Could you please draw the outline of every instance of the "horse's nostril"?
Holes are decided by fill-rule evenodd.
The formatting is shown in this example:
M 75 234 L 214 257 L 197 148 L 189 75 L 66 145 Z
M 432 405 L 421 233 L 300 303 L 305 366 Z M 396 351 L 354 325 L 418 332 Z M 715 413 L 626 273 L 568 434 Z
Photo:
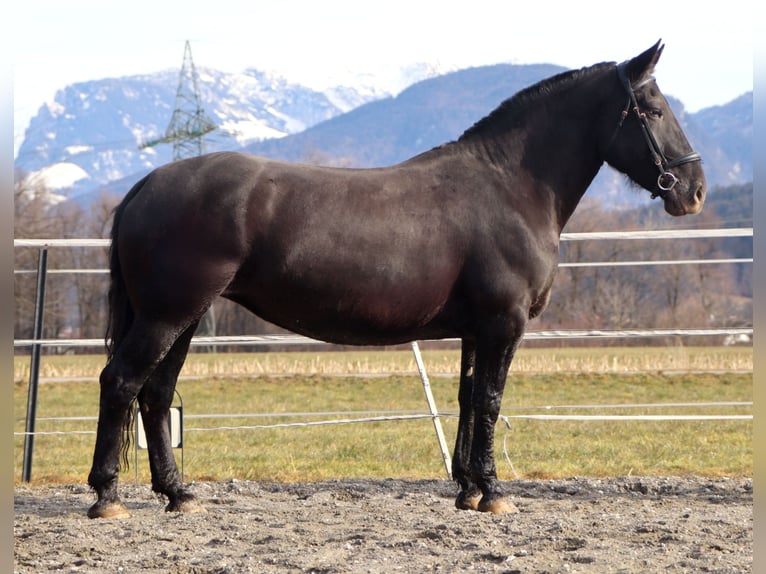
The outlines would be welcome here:
M 694 198 L 696 202 L 700 204 L 703 203 L 705 197 L 705 193 L 704 186 L 700 185 L 698 185 L 698 186 L 695 193 L 694 194 Z

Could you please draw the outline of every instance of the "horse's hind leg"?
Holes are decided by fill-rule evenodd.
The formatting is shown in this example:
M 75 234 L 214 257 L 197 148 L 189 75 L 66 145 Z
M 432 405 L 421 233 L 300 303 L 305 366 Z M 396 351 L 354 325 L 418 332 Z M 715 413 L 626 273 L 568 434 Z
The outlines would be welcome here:
M 196 322 L 180 336 L 171 349 L 149 378 L 137 396 L 147 440 L 153 490 L 168 497 L 167 511 L 194 512 L 204 512 L 204 509 L 190 492 L 184 489 L 173 453 L 168 423 L 170 407 L 172 403 L 178 375 L 184 363 L 193 333 L 196 327 Z
M 145 382 L 172 346 L 182 329 L 166 325 L 148 324 L 137 317 L 131 328 L 100 376 L 100 399 L 99 416 L 92 468 L 87 481 L 96 491 L 99 500 L 87 511 L 90 518 L 127 517 L 127 511 L 120 501 L 117 488 L 123 431 L 123 426 L 130 421 L 130 405 L 141 390 Z

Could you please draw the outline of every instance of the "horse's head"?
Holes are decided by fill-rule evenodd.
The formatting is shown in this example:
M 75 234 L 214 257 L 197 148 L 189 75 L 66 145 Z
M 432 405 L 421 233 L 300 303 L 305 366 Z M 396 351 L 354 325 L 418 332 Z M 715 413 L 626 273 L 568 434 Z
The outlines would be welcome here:
M 628 176 L 632 180 L 652 193 L 652 197 L 661 197 L 664 201 L 665 211 L 674 216 L 697 213 L 702 209 L 706 191 L 706 183 L 699 154 L 693 151 L 682 129 L 652 75 L 655 66 L 663 50 L 663 46 L 658 41 L 653 47 L 636 57 L 618 65 L 614 76 L 612 104 L 604 108 L 604 135 L 606 139 L 605 158 L 608 163 Z

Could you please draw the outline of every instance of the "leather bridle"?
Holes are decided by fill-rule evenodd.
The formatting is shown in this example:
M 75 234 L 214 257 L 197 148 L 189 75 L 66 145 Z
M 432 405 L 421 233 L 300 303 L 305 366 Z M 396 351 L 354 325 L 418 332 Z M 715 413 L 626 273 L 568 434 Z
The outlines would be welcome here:
M 665 199 L 665 194 L 674 188 L 679 180 L 669 169 L 688 163 L 702 160 L 701 155 L 694 151 L 674 159 L 670 160 L 665 156 L 654 135 L 649 125 L 646 113 L 641 111 L 634 92 L 655 79 L 651 76 L 632 86 L 625 70 L 629 62 L 623 62 L 617 66 L 618 77 L 628 96 L 628 100 L 612 139 L 614 138 L 632 109 L 638 119 L 644 136 L 655 164 L 660 172 L 656 183 L 660 191 L 652 193 L 652 199 L 659 197 Z

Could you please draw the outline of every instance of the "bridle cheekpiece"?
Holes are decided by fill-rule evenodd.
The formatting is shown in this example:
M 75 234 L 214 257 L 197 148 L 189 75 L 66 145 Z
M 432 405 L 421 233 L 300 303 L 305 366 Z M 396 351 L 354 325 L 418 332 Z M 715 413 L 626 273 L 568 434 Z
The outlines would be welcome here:
M 657 180 L 658 192 L 651 194 L 653 199 L 659 196 L 664 199 L 667 192 L 673 189 L 679 180 L 670 170 L 675 167 L 702 159 L 700 154 L 694 151 L 688 153 L 673 160 L 668 160 L 659 145 L 651 129 L 645 112 L 641 111 L 634 92 L 655 79 L 651 75 L 633 86 L 625 72 L 628 62 L 623 62 L 617 66 L 618 77 L 628 96 L 628 101 L 622 113 L 615 135 L 626 119 L 632 109 L 638 119 L 654 162 L 660 172 Z

